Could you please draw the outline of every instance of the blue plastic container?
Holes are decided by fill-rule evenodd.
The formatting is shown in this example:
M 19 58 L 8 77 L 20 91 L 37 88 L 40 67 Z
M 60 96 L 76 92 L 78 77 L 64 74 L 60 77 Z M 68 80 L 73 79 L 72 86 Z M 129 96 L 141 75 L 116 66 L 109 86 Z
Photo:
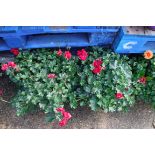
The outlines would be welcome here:
M 115 52 L 120 53 L 126 54 L 127 53 L 143 53 L 147 50 L 153 50 L 151 51 L 155 52 L 155 31 L 150 30 L 145 27 L 134 27 L 130 26 L 132 27 L 121 27 L 119 31 L 117 36 L 116 36 L 115 40 L 112 45 Z
M 14 26 L 16 27 L 0 27 L 0 51 L 12 49 L 10 48 L 21 48 L 25 49 L 30 48 L 37 48 L 68 47 L 75 47 L 94 46 L 100 45 L 102 46 L 106 46 L 111 45 L 120 27 L 116 26 L 24 26 L 18 26 L 20 27 Z

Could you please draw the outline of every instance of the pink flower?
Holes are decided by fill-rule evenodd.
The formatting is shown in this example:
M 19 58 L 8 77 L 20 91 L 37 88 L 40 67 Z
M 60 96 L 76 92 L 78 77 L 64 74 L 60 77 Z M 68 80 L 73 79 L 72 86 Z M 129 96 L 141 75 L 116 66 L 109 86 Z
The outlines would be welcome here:
M 8 66 L 14 68 L 16 67 L 16 64 L 13 62 L 8 62 Z
M 99 74 L 101 72 L 102 68 L 101 66 L 97 66 L 99 67 L 96 67 L 91 71 L 95 74 Z
M 61 113 L 63 117 L 61 121 L 59 122 L 59 126 L 61 126 L 61 127 L 66 125 L 69 119 L 72 117 L 70 113 L 65 111 L 65 109 L 60 107 L 60 108 L 55 109 L 59 112 L 61 112 Z
M 101 71 L 106 69 L 105 65 L 104 67 L 101 66 L 103 62 L 101 61 L 103 60 L 97 59 L 95 60 L 94 61 L 92 65 L 94 66 L 94 69 L 91 71 L 95 74 L 99 74 Z
M 77 54 L 80 60 L 85 61 L 87 59 L 88 55 L 88 54 L 83 48 L 82 50 L 78 50 Z
M 59 126 L 62 127 L 66 125 L 68 121 L 66 121 L 68 120 L 64 118 L 59 122 Z
M 93 65 L 95 68 L 101 66 L 103 62 L 101 61 L 103 60 L 97 59 L 95 61 L 94 59 Z
M 62 55 L 62 52 L 60 48 L 57 52 L 57 55 L 60 56 Z
M 147 81 L 146 77 L 143 77 L 139 78 L 138 82 L 144 84 L 146 84 L 146 79 Z
M 60 108 L 55 109 L 59 112 L 65 112 L 65 109 L 60 107 Z
M 66 112 L 61 113 L 63 114 L 64 118 L 68 120 L 72 117 L 70 113 Z
M 3 64 L 1 68 L 2 71 L 6 71 L 8 68 L 9 67 L 8 64 Z
M 115 97 L 118 99 L 121 99 L 125 96 L 121 93 L 116 93 Z
M 70 51 L 65 51 L 64 56 L 67 60 L 71 59 L 72 55 L 71 55 Z
M 50 74 L 52 73 L 48 74 L 48 76 L 46 76 L 50 79 L 53 79 L 57 77 L 55 74 Z

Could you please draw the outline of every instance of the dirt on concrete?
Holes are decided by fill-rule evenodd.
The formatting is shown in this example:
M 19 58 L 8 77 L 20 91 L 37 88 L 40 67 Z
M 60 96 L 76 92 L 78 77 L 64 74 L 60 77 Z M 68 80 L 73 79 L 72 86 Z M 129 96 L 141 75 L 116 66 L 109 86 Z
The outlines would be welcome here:
M 3 129 L 150 129 L 154 127 L 155 125 L 155 111 L 149 104 L 143 103 L 138 103 L 132 108 L 131 108 L 129 112 L 109 113 L 105 113 L 101 110 L 95 112 L 86 107 L 80 107 L 75 110 L 68 108 L 67 110 L 72 114 L 72 118 L 68 123 L 68 125 L 62 128 L 58 126 L 58 122 L 51 123 L 47 123 L 45 120 L 45 116 L 43 112 L 40 111 L 32 113 L 27 114 L 24 116 L 20 117 L 16 116 L 16 110 L 12 108 L 11 104 L 6 102 L 0 101 L 0 128 Z M 16 90 L 16 86 L 10 81 L 8 77 L 4 76 L 0 78 L 0 89 L 3 89 L 3 98 L 8 101 L 15 95 Z

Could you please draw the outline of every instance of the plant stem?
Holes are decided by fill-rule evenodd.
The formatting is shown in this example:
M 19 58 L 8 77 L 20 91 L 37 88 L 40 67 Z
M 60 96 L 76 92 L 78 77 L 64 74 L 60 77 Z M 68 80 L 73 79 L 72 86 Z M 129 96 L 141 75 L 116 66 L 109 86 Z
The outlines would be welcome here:
M 5 101 L 7 100 L 0 99 L 0 101 L 8 103 L 11 103 L 7 101 Z

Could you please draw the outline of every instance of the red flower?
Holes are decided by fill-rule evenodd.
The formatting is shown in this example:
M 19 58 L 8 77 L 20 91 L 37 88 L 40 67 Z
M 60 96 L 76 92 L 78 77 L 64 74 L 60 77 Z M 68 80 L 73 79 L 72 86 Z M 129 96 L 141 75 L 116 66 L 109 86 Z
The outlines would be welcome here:
M 51 79 L 53 79 L 57 77 L 55 74 L 48 74 L 48 76 L 47 77 Z
M 115 97 L 118 99 L 121 99 L 125 96 L 121 93 L 116 93 Z
M 63 116 L 62 120 L 59 122 L 59 126 L 61 126 L 61 127 L 66 125 L 69 119 L 72 117 L 70 113 L 66 112 L 65 109 L 60 107 L 60 108 L 55 109 L 59 112 L 61 112 L 61 113 Z
M 65 51 L 64 56 L 67 60 L 71 59 L 72 55 L 71 55 L 70 51 Z
M 93 65 L 94 67 L 98 67 L 102 65 L 102 60 L 98 59 L 96 59 L 95 61 L 94 59 Z
M 66 120 L 68 119 L 63 118 L 59 123 L 60 128 L 61 127 L 66 125 L 68 121 Z
M 8 64 L 3 64 L 1 68 L 2 71 L 6 71 L 8 68 Z
M 8 66 L 14 68 L 16 67 L 16 64 L 13 62 L 8 62 Z
M 65 109 L 60 107 L 60 108 L 55 109 L 59 112 L 65 112 Z
M 91 71 L 95 74 L 99 74 L 101 72 L 102 68 L 101 66 L 97 66 L 99 67 L 96 67 Z
M 87 59 L 88 55 L 88 54 L 83 48 L 81 51 L 80 49 L 77 53 L 78 56 L 80 60 L 85 61 Z
M 72 117 L 70 113 L 66 112 L 61 113 L 63 114 L 64 118 L 68 120 Z
M 19 52 L 18 48 L 12 48 L 11 50 L 11 54 L 12 52 L 16 57 L 19 53 Z
M 0 89 L 0 96 L 4 95 L 3 94 L 3 89 Z
M 139 78 L 138 82 L 144 84 L 145 84 L 147 79 L 145 78 L 147 77 L 143 77 Z
M 60 56 L 62 55 L 62 52 L 60 48 L 57 52 L 57 55 Z

